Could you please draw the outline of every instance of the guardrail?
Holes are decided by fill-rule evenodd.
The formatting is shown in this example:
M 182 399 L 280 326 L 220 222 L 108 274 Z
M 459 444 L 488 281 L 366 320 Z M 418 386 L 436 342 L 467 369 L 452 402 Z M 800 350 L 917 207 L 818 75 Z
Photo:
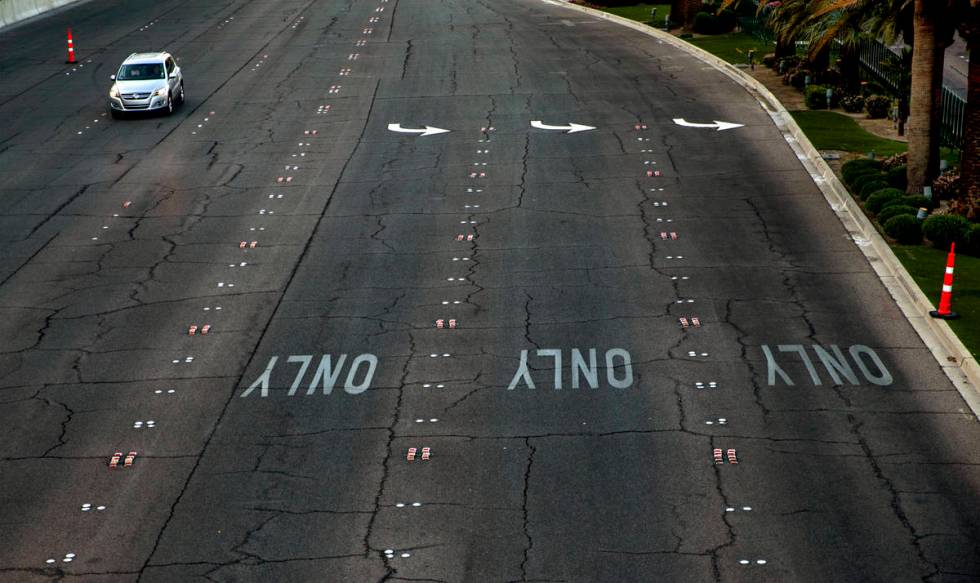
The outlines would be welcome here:
M 77 0 L 0 0 L 0 28 L 10 25 L 23 20 L 71 3 Z

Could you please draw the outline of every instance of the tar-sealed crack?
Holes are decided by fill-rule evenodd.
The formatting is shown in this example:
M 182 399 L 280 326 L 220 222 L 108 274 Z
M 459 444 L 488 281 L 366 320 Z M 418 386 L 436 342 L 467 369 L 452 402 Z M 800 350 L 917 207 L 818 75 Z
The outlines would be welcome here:
M 536 448 L 531 442 L 529 438 L 525 438 L 524 443 L 528 451 L 527 464 L 525 468 L 522 495 L 522 530 L 526 543 L 522 555 L 522 560 L 520 564 L 521 581 L 528 581 L 528 564 L 530 559 L 530 555 L 534 546 L 534 542 L 530 532 L 529 500 L 530 482 Z

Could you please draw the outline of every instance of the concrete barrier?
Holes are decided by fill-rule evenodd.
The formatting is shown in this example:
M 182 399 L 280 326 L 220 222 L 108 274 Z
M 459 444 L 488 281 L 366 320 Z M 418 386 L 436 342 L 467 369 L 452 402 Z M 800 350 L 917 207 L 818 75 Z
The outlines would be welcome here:
M 72 3 L 78 0 L 0 0 L 0 29 L 31 17 L 36 16 Z

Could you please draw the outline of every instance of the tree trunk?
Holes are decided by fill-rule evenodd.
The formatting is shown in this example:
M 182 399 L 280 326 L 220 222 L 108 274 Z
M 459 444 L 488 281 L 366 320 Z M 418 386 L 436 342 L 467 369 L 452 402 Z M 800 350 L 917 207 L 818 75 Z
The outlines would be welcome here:
M 822 50 L 815 54 L 808 54 L 808 61 L 810 66 L 815 72 L 820 73 L 828 70 L 830 66 L 830 57 L 831 47 L 830 43 L 827 43 Z
M 860 89 L 860 77 L 859 46 L 857 43 L 845 43 L 841 48 L 838 66 L 841 73 L 843 85 L 847 92 L 852 93 L 858 93 Z
M 974 221 L 980 220 L 980 38 L 967 39 L 970 46 L 968 76 L 967 101 L 965 112 L 965 128 L 961 158 L 961 168 L 960 189 L 963 203 L 966 208 L 968 218 Z
M 904 137 L 906 132 L 906 125 L 909 114 L 909 105 L 907 97 L 901 97 L 898 101 L 898 109 L 897 132 L 898 136 Z
M 921 195 L 924 186 L 930 186 L 937 175 L 939 166 L 938 144 L 943 64 L 944 51 L 937 29 L 937 15 L 929 0 L 914 0 L 914 40 L 911 67 L 911 94 L 907 132 L 909 141 L 907 174 L 908 182 L 907 192 Z
M 782 58 L 794 56 L 796 53 L 795 39 L 776 38 L 775 55 L 777 61 Z
M 673 25 L 686 29 L 693 25 L 694 15 L 703 10 L 703 0 L 672 0 L 671 4 L 670 19 Z

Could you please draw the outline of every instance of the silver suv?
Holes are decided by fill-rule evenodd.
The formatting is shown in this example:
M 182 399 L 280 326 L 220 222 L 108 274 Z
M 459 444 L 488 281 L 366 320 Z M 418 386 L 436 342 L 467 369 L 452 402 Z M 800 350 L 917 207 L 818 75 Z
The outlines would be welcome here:
M 176 105 L 184 101 L 184 88 L 182 72 L 172 56 L 164 51 L 156 53 L 135 53 L 126 58 L 115 75 L 110 76 L 115 82 L 109 92 L 109 108 L 113 118 L 119 118 L 124 112 L 153 111 L 164 111 L 172 113 Z

